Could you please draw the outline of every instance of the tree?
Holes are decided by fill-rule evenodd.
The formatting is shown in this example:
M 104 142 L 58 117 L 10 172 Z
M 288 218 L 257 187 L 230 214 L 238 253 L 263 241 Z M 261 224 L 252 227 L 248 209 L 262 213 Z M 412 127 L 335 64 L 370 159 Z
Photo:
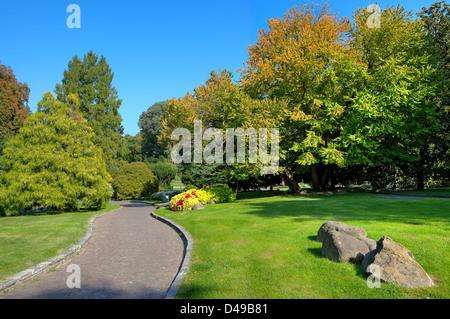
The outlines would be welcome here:
M 130 198 L 134 199 L 141 198 L 149 198 L 154 193 L 159 192 L 159 182 L 157 178 L 145 163 L 141 162 L 126 163 L 118 169 L 114 176 L 114 180 L 112 186 L 117 197 L 117 198 L 122 199 Z
M 146 162 L 147 165 L 153 173 L 157 176 L 162 188 L 169 189 L 170 189 L 170 184 L 175 178 L 177 174 L 177 166 L 174 164 L 168 161 L 164 160 L 157 160 L 159 161 L 153 163 L 149 162 Z
M 199 167 L 200 163 L 182 164 L 182 182 L 195 185 L 228 182 L 232 183 L 261 176 L 261 166 L 268 166 L 259 159 L 253 163 L 249 162 L 249 138 L 245 137 L 245 145 L 243 155 L 245 159 L 244 163 L 235 156 L 232 161 L 228 161 L 226 157 L 229 150 L 226 139 L 229 129 L 234 129 L 234 147 L 232 151 L 237 154 L 237 137 L 236 129 L 240 129 L 244 132 L 251 128 L 257 132 L 261 128 L 269 129 L 278 127 L 278 120 L 281 115 L 282 104 L 274 99 L 270 99 L 262 101 L 251 98 L 240 89 L 233 81 L 233 74 L 226 69 L 220 72 L 212 71 L 206 83 L 194 89 L 194 95 L 189 93 L 179 99 L 170 100 L 166 111 L 161 118 L 161 129 L 158 138 L 163 145 L 172 145 L 177 142 L 171 141 L 171 133 L 178 128 L 184 128 L 194 133 L 194 120 L 202 120 L 202 136 L 208 128 L 219 130 L 223 139 L 222 144 L 218 145 L 223 151 L 223 157 L 219 156 L 211 163 L 202 163 L 203 172 Z M 211 141 L 205 138 L 202 142 L 201 149 L 202 156 L 206 145 Z M 202 182 L 196 177 L 203 174 Z M 254 150 L 257 155 L 258 151 L 257 146 Z M 192 161 L 195 162 L 195 155 Z
M 241 77 L 240 83 L 244 91 L 254 98 L 261 99 L 276 98 L 287 101 L 287 106 L 284 111 L 285 115 L 281 128 L 281 140 L 280 149 L 284 178 L 294 192 L 299 190 L 294 174 L 298 169 L 310 168 L 314 189 L 319 190 L 325 188 L 329 177 L 329 167 L 332 165 L 345 166 L 346 150 L 339 137 L 348 97 L 362 84 L 360 77 L 362 71 L 356 60 L 354 52 L 350 48 L 347 33 L 350 27 L 348 19 L 338 19 L 336 14 L 332 14 L 327 5 L 319 6 L 312 4 L 293 8 L 284 14 L 283 18 L 276 18 L 268 21 L 268 30 L 259 30 L 257 43 L 248 47 L 249 57 L 240 73 Z
M 365 80 L 364 89 L 357 92 L 353 98 L 351 104 L 346 110 L 346 121 L 342 136 L 349 150 L 347 160 L 350 164 L 368 164 L 376 166 L 415 166 L 417 171 L 423 172 L 423 152 L 430 138 L 439 128 L 438 112 L 435 97 L 442 84 L 442 76 L 433 63 L 422 21 L 414 19 L 413 13 L 407 11 L 401 6 L 387 7 L 381 14 L 379 28 L 371 28 L 367 25 L 368 13 L 363 9 L 357 10 L 354 16 L 355 22 L 350 34 L 353 40 L 351 46 L 359 54 L 361 61 L 365 66 Z
M 142 153 L 142 146 L 143 142 L 142 133 L 140 132 L 134 136 L 127 134 L 124 137 L 125 142 L 127 146 L 127 151 L 124 157 L 125 160 L 130 163 L 133 162 L 143 161 L 144 157 Z
M 110 198 L 109 187 L 106 181 L 106 171 L 101 149 L 94 144 L 95 134 L 86 121 L 69 105 L 56 101 L 52 93 L 46 92 L 39 104 L 38 112 L 29 116 L 24 126 L 14 138 L 9 141 L 4 151 L 3 159 L 5 167 L 3 196 L 8 210 L 15 212 L 41 206 L 60 210 L 79 209 L 80 203 L 86 207 L 99 209 L 105 207 Z M 78 102 L 76 95 L 68 95 L 69 104 L 76 106 Z
M 428 147 L 423 149 L 421 153 L 423 159 L 422 164 L 418 171 L 419 177 L 425 172 L 429 174 L 437 182 L 448 183 L 450 180 L 449 168 L 450 148 L 450 95 L 448 90 L 450 78 L 450 39 L 449 35 L 450 25 L 450 6 L 443 1 L 435 3 L 428 8 L 423 8 L 418 15 L 423 22 L 428 41 L 430 42 L 430 50 L 436 66 L 443 74 L 441 90 L 435 95 L 435 102 L 441 112 L 440 121 L 440 129 L 430 137 L 427 143 Z M 420 185 L 420 177 L 419 180 L 419 187 L 424 185 Z
M 138 124 L 141 131 L 142 137 L 142 153 L 144 158 L 158 158 L 164 155 L 165 149 L 158 144 L 157 137 L 160 131 L 161 122 L 160 119 L 162 115 L 166 112 L 168 103 L 166 100 L 162 102 L 158 102 L 149 107 L 147 111 L 143 112 L 140 116 Z
M 424 24 L 425 31 L 427 32 L 433 45 L 434 53 L 438 55 L 438 62 L 437 60 L 438 67 L 447 71 L 447 77 L 450 70 L 450 39 L 449 35 L 450 29 L 450 5 L 445 3 L 445 1 L 441 1 L 435 3 L 428 8 L 422 8 L 422 11 L 418 15 Z
M 17 81 L 12 69 L 0 63 L 0 158 L 4 147 L 4 145 L 10 137 L 11 138 L 19 132 L 30 113 L 28 105 L 29 94 L 30 90 L 26 83 L 21 83 Z
M 119 110 L 122 100 L 118 98 L 117 90 L 112 85 L 114 74 L 103 56 L 99 57 L 91 51 L 86 54 L 82 60 L 75 55 L 68 65 L 68 69 L 64 71 L 64 76 L 61 84 L 57 84 L 55 91 L 57 96 L 57 100 L 65 103 L 69 94 L 76 94 L 80 102 L 75 111 L 86 119 L 95 132 L 95 143 L 102 148 L 108 170 L 111 174 L 120 164 L 124 162 L 122 158 L 126 152 L 126 147 L 125 142 L 122 137 L 123 132 L 123 128 L 121 124 L 122 120 Z

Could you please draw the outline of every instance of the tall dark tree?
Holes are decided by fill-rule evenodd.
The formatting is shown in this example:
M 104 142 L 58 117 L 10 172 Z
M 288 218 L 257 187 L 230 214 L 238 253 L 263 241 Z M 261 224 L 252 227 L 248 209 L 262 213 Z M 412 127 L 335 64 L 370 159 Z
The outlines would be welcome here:
M 163 114 L 167 109 L 167 100 L 162 102 L 158 102 L 149 107 L 147 111 L 143 112 L 140 117 L 138 124 L 141 130 L 142 138 L 142 153 L 145 158 L 157 158 L 164 155 L 165 148 L 160 146 L 157 141 L 157 136 L 160 132 L 160 119 Z
M 22 83 L 18 82 L 12 69 L 0 63 L 0 156 L 7 140 L 16 135 L 23 126 L 26 119 L 30 113 L 28 105 L 29 94 L 30 90 L 26 83 Z
M 114 74 L 103 56 L 99 57 L 90 50 L 82 59 L 75 55 L 68 65 L 68 69 L 64 71 L 64 76 L 61 84 L 57 84 L 55 91 L 57 96 L 57 100 L 65 103 L 69 94 L 77 94 L 79 98 L 80 103 L 75 111 L 88 121 L 96 134 L 95 143 L 100 146 L 103 151 L 108 171 L 112 172 L 124 161 L 123 158 L 127 151 L 125 142 L 122 136 L 123 132 L 123 128 L 121 124 L 122 120 L 119 110 L 122 100 L 118 98 L 118 92 L 112 84 Z

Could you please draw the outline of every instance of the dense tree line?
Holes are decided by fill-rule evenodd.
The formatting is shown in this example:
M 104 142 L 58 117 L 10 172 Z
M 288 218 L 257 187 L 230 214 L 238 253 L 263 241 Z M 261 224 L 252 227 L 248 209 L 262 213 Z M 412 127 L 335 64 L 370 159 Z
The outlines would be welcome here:
M 422 188 L 426 185 L 448 183 L 448 31 L 449 7 L 443 1 L 421 11 L 417 17 L 400 6 L 387 8 L 381 12 L 379 27 L 373 27 L 368 23 L 370 14 L 363 8 L 356 10 L 352 22 L 346 18 L 339 19 L 326 5 L 304 5 L 300 8 L 294 7 L 282 17 L 269 20 L 267 30 L 260 30 L 257 41 L 248 48 L 249 56 L 242 70 L 238 70 L 240 77 L 237 86 L 231 82 L 232 74 L 228 71 L 219 74 L 212 72 L 205 85 L 194 89 L 195 94 L 169 101 L 168 108 L 162 119 L 162 127 L 159 137 L 163 145 L 174 145 L 168 138 L 177 126 L 192 129 L 194 120 L 201 119 L 212 127 L 279 127 L 281 135 L 280 148 L 280 174 L 293 191 L 299 191 L 298 183 L 300 179 L 311 182 L 315 190 L 323 190 L 339 183 L 360 183 L 367 180 L 377 187 L 402 184 Z M 216 178 L 228 183 L 258 179 L 257 172 L 248 163 L 242 171 L 242 165 L 222 165 L 219 170 L 212 170 Z M 185 171 L 196 171 L 195 166 L 189 164 Z M 263 107 L 257 103 L 267 103 Z

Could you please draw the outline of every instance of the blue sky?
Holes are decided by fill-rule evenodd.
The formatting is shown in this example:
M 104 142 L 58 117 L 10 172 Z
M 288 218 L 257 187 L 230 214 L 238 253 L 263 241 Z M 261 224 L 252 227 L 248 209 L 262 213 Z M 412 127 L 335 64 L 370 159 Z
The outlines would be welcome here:
M 113 83 L 123 101 L 120 112 L 126 134 L 136 135 L 139 131 L 137 123 L 140 115 L 156 102 L 182 96 L 206 81 L 211 70 L 228 69 L 238 77 L 237 71 L 247 59 L 247 47 L 256 41 L 258 30 L 266 28 L 268 19 L 281 16 L 294 5 L 300 5 L 306 1 L 278 0 L 229 0 L 225 1 L 211 0 L 158 1 L 148 0 L 116 0 L 100 1 L 70 0 L 4 1 L 0 2 L 0 62 L 12 68 L 18 80 L 27 83 L 31 90 L 29 105 L 34 113 L 37 103 L 46 91 L 54 92 L 55 85 L 61 81 L 68 62 L 76 55 L 82 57 L 90 50 L 105 57 L 115 75 Z M 329 1 L 330 8 L 341 16 L 351 17 L 353 11 L 360 7 L 366 7 L 375 1 Z M 417 12 L 437 1 L 400 1 L 377 1 L 382 10 L 388 5 L 402 4 L 407 10 Z M 81 29 L 69 29 L 65 22 L 70 14 L 65 11 L 70 4 L 77 4 L 81 9 Z

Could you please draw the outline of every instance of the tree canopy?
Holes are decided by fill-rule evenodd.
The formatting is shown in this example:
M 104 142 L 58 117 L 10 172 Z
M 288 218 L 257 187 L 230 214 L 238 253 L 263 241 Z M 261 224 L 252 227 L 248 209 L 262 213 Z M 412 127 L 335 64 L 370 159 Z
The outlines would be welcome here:
M 26 83 L 22 83 L 18 82 L 12 69 L 0 63 L 0 156 L 1 156 L 4 145 L 8 139 L 12 137 L 19 132 L 30 112 L 28 105 L 29 94 L 30 90 Z
M 72 209 L 78 209 L 82 206 L 99 209 L 105 207 L 110 197 L 109 187 L 106 181 L 106 169 L 101 150 L 94 142 L 95 134 L 86 121 L 75 110 L 78 103 L 77 95 L 68 95 L 69 105 L 57 101 L 51 93 L 47 91 L 39 103 L 39 111 L 29 116 L 24 126 L 14 138 L 9 141 L 4 151 L 3 161 L 5 166 L 2 193 L 6 208 L 13 212 L 25 211 L 34 207 L 43 207 L 61 210 Z
M 97 55 L 90 50 L 81 60 L 76 54 L 68 64 L 68 69 L 64 71 L 64 76 L 61 84 L 56 85 L 55 93 L 58 101 L 65 103 L 69 94 L 76 94 L 80 102 L 75 110 L 79 114 L 88 121 L 95 133 L 94 142 L 102 148 L 106 164 L 109 172 L 113 172 L 120 164 L 124 163 L 123 158 L 127 151 L 127 147 L 125 142 L 122 137 L 123 131 L 122 123 L 122 118 L 119 112 L 122 100 L 118 98 L 118 92 L 112 84 L 114 75 L 105 57 Z
M 160 131 L 161 120 L 162 115 L 166 112 L 168 103 L 166 100 L 162 102 L 158 102 L 149 107 L 147 111 L 144 112 L 140 115 L 138 124 L 142 138 L 142 154 L 144 158 L 158 158 L 165 155 L 165 148 L 158 144 L 157 140 L 157 136 Z

